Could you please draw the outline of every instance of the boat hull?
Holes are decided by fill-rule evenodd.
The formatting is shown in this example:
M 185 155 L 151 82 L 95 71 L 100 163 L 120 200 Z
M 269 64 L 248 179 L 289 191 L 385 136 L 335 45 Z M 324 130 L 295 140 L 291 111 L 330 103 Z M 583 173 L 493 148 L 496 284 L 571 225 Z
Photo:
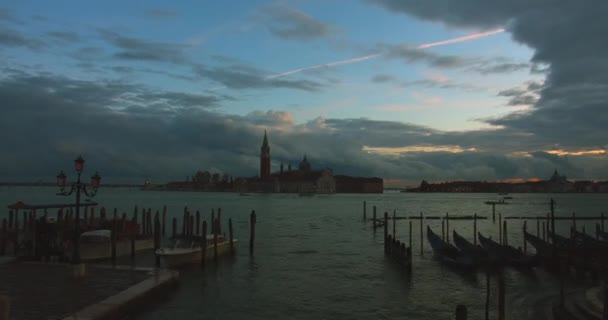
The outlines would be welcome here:
M 193 248 L 189 250 L 178 250 L 163 248 L 156 251 L 157 255 L 161 256 L 167 268 L 177 268 L 184 265 L 201 263 L 202 251 L 200 247 L 197 248 Z M 217 256 L 225 256 L 230 254 L 230 240 L 226 240 L 217 243 Z M 207 245 L 205 260 L 213 259 L 215 254 L 214 245 L 213 243 Z M 235 239 L 233 242 L 236 250 L 238 240 Z
M 109 259 L 112 255 L 112 247 L 111 242 L 104 242 L 102 243 L 84 243 L 80 244 L 80 260 L 87 261 Z M 131 255 L 131 241 L 127 239 L 116 241 L 116 257 Z M 135 251 L 145 250 L 154 248 L 154 243 L 153 239 L 139 239 L 135 241 Z

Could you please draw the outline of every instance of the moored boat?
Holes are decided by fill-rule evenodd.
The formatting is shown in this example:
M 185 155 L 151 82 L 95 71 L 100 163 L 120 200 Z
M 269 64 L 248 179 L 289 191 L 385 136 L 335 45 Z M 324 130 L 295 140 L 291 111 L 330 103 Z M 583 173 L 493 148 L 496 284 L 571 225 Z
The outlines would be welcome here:
M 95 260 L 108 259 L 112 257 L 112 231 L 110 230 L 102 229 L 83 232 L 80 237 L 79 252 L 80 250 L 80 259 L 84 261 Z M 126 238 L 116 239 L 116 256 L 123 256 L 131 254 L 131 240 Z M 152 238 L 146 238 L 142 239 L 136 239 L 134 245 L 135 251 L 150 249 L 153 249 L 154 243 Z
M 530 267 L 535 266 L 538 262 L 538 258 L 535 256 L 530 256 L 526 255 L 520 250 L 508 245 L 503 245 L 489 238 L 484 237 L 481 233 L 478 233 L 479 242 L 487 251 L 490 259 L 496 264 L 509 265 L 515 267 Z
M 176 239 L 173 246 L 158 249 L 155 253 L 163 258 L 165 265 L 169 268 L 176 268 L 188 264 L 201 263 L 202 255 L 202 249 L 201 245 L 202 237 L 195 237 L 191 238 L 186 238 Z M 230 240 L 218 235 L 217 250 L 217 256 L 223 256 L 231 253 L 230 244 Z M 215 253 L 214 236 L 212 235 L 208 235 L 206 241 L 206 245 L 205 260 L 214 258 Z M 233 245 L 236 247 L 238 240 L 233 238 Z
M 437 235 L 433 232 L 429 226 L 427 226 L 427 238 L 432 248 L 436 258 L 445 263 L 449 265 L 461 268 L 474 268 L 475 264 L 473 260 L 469 257 L 464 254 L 454 246 L 444 241 Z
M 465 255 L 471 258 L 476 264 L 480 264 L 488 262 L 488 255 L 486 251 L 483 247 L 474 244 L 470 242 L 460 235 L 453 229 L 453 238 L 455 246 Z

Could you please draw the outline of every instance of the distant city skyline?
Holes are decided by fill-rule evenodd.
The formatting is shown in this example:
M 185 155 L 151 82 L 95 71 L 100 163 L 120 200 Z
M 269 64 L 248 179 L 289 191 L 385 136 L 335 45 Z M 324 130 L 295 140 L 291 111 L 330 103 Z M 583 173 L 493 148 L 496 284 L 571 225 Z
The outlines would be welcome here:
M 62 0 L 51 3 L 24 1 L 0 4 L 0 134 L 3 138 L 3 155 L 0 159 L 0 181 L 50 181 L 60 169 L 69 172 L 71 161 L 81 153 L 87 160 L 86 174 L 98 170 L 109 183 L 138 183 L 148 177 L 155 182 L 177 181 L 200 169 L 242 176 L 259 171 L 259 142 L 265 130 L 272 136 L 273 160 L 289 159 L 306 154 L 316 165 L 349 175 L 384 177 L 389 185 L 416 185 L 423 179 L 430 181 L 539 179 L 556 169 L 574 179 L 608 179 L 607 150 L 608 61 L 603 33 L 608 29 L 604 17 L 608 10 L 603 2 L 553 4 L 550 0 L 532 4 L 520 0 L 490 7 L 483 0 L 462 0 L 445 9 L 445 1 L 390 0 L 316 1 L 285 0 L 279 1 L 235 1 L 228 5 L 218 2 L 181 1 L 177 3 L 153 1 L 139 3 L 108 1 L 96 3 Z M 280 162 L 270 161 L 271 171 L 276 171 Z

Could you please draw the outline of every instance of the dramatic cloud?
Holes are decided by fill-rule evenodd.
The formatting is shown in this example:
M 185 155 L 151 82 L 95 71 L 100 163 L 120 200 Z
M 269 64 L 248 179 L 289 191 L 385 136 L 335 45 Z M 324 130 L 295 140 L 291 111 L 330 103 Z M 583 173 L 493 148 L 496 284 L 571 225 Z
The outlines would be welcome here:
M 37 39 L 32 38 L 15 30 L 0 25 L 0 46 L 17 47 L 26 47 L 32 49 L 39 49 L 44 47 L 44 43 Z
M 533 136 L 522 137 L 519 133 L 507 130 L 494 131 L 448 132 L 412 124 L 364 119 L 330 119 L 318 118 L 298 125 L 292 114 L 281 110 L 255 111 L 243 116 L 227 115 L 215 109 L 231 97 L 155 91 L 137 84 L 112 81 L 81 81 L 47 74 L 34 75 L 4 70 L 5 77 L 0 80 L 0 135 L 13 137 L 5 142 L 6 154 L 0 160 L 0 180 L 51 180 L 58 170 L 67 168 L 72 158 L 82 153 L 88 161 L 87 167 L 101 172 L 106 182 L 141 182 L 146 176 L 157 182 L 182 179 L 200 169 L 212 169 L 240 176 L 253 176 L 259 172 L 259 146 L 265 129 L 269 132 L 274 170 L 280 161 L 295 165 L 305 153 L 316 167 L 331 167 L 338 173 L 375 176 L 413 180 L 534 178 L 543 173 L 550 174 L 554 167 L 574 178 L 596 177 L 607 173 L 604 153 L 572 149 L 552 149 L 548 142 Z M 560 150 L 569 152 L 569 158 L 559 155 Z M 34 160 L 43 157 L 44 163 Z
M 442 22 L 450 26 L 484 28 L 508 26 L 507 31 L 512 33 L 513 39 L 533 49 L 532 73 L 546 73 L 546 80 L 540 92 L 540 97 L 529 112 L 511 114 L 500 118 L 488 119 L 487 123 L 538 136 L 559 145 L 596 147 L 603 145 L 608 134 L 608 107 L 608 59 L 605 54 L 608 50 L 608 44 L 604 39 L 604 34 L 608 27 L 608 21 L 604 18 L 608 13 L 608 1 L 571 1 L 557 2 L 549 0 L 531 1 L 520 0 L 499 2 L 490 2 L 482 0 L 465 0 L 452 3 L 444 0 L 431 0 L 423 2 L 412 0 L 366 0 L 394 12 L 406 14 L 431 21 Z M 532 98 L 525 96 L 515 96 L 511 103 L 533 102 Z
M 189 62 L 184 53 L 187 46 L 179 44 L 157 42 L 122 36 L 118 33 L 108 30 L 103 29 L 98 32 L 107 41 L 121 50 L 115 53 L 115 57 L 126 60 L 137 60 L 144 61 L 163 62 L 177 64 L 183 64 Z
M 302 79 L 288 79 L 272 78 L 265 75 L 266 73 L 252 67 L 238 64 L 233 65 L 214 67 L 209 68 L 201 66 L 195 68 L 196 72 L 202 77 L 208 78 L 221 84 L 228 88 L 235 89 L 249 89 L 272 88 L 286 88 L 307 91 L 319 91 L 323 86 L 321 83 L 310 80 Z
M 283 6 L 275 5 L 271 5 L 264 9 L 261 20 L 269 31 L 276 36 L 286 39 L 301 40 L 308 40 L 323 37 L 329 35 L 333 30 L 331 26 L 319 21 L 312 17 L 300 11 L 294 10 Z

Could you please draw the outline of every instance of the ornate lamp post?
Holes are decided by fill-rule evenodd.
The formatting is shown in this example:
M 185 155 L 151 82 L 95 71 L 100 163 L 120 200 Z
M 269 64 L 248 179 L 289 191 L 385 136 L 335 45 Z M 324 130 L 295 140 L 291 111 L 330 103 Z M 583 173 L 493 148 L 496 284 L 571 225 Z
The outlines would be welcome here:
M 81 182 L 81 175 L 84 168 L 85 161 L 80 155 L 75 161 L 75 168 L 77 175 L 77 181 L 71 184 L 70 192 L 65 191 L 66 183 L 66 175 L 62 170 L 57 176 L 57 185 L 61 188 L 61 192 L 56 195 L 69 196 L 76 190 L 76 215 L 74 232 L 72 264 L 79 264 L 80 262 L 79 242 L 80 232 L 79 227 L 80 221 L 80 211 L 79 213 L 81 190 L 87 197 L 93 197 L 96 195 L 100 182 L 101 178 L 97 172 L 91 178 L 91 183 L 92 191 L 87 191 L 86 185 Z

